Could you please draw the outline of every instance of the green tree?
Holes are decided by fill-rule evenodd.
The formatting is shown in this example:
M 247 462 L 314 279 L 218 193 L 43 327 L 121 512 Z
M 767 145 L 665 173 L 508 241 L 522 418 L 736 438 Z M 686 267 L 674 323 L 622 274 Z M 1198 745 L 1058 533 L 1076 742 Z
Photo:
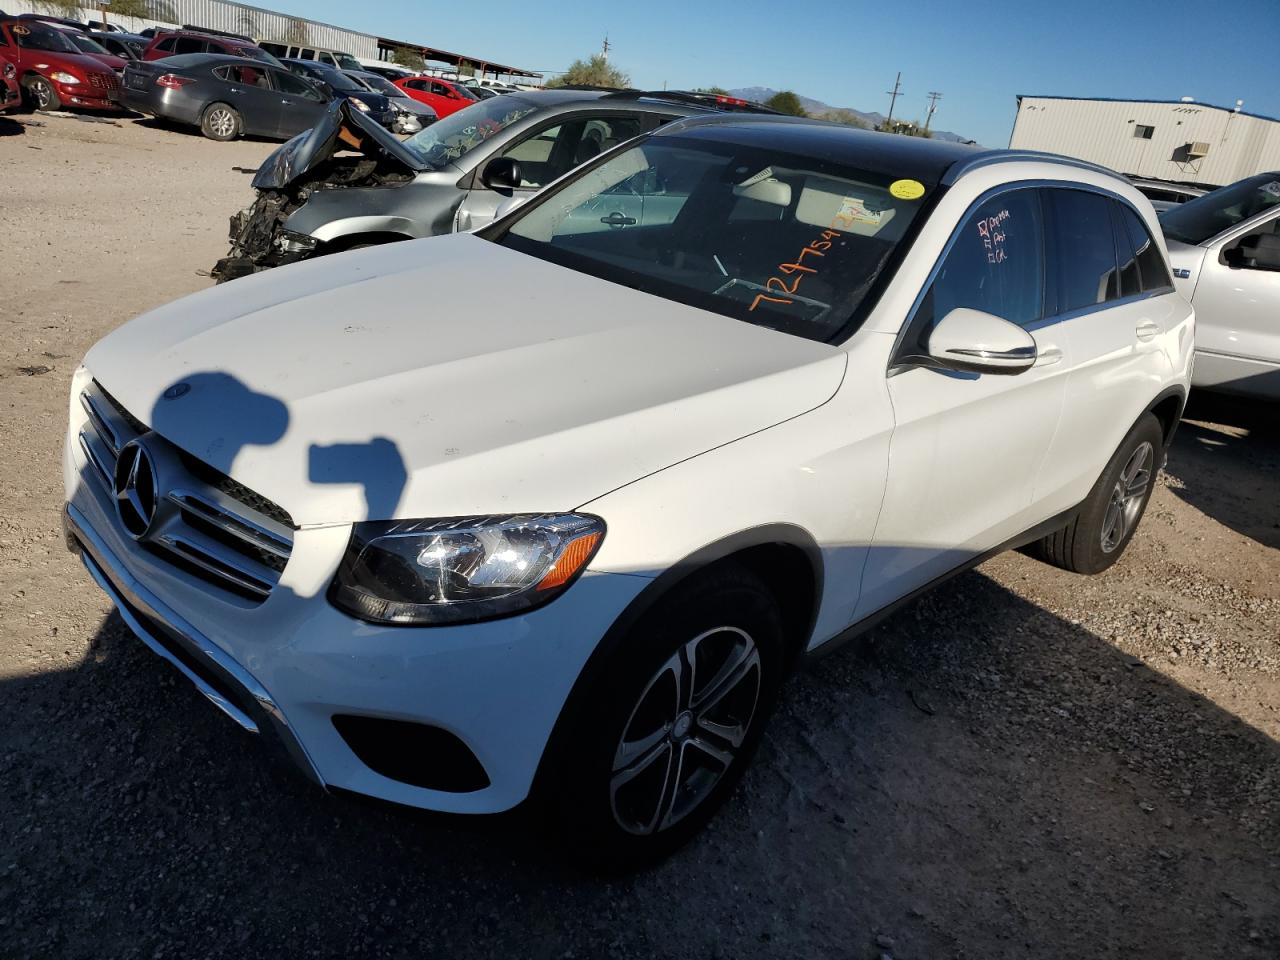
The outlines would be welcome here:
M 891 125 L 883 123 L 878 126 L 877 130 L 901 135 L 924 138 L 933 138 L 932 132 L 923 128 L 918 121 L 894 120 Z
M 421 71 L 425 68 L 426 63 L 420 51 L 409 47 L 399 46 L 392 50 L 391 62 L 409 69 Z
M 620 89 L 630 86 L 630 77 L 615 67 L 601 54 L 595 54 L 587 60 L 575 60 L 564 73 L 546 83 L 546 87 L 580 86 L 596 86 Z
M 838 123 L 861 129 L 870 129 L 870 125 L 851 111 L 844 109 L 836 109 L 817 115 L 817 119 Z
M 80 14 L 80 8 L 77 0 L 38 0 L 35 4 L 38 10 L 46 15 L 77 19 Z
M 457 75 L 461 77 L 472 76 L 476 75 L 476 69 L 473 64 L 465 60 L 461 60 L 458 64 L 456 70 Z
M 694 92 L 714 95 L 719 96 L 728 96 L 730 95 L 728 90 L 722 87 L 713 85 L 714 86 L 695 88 Z
M 145 0 L 110 0 L 104 5 L 111 15 L 141 18 L 147 18 L 151 17 L 150 4 Z
M 775 94 L 765 102 L 766 106 L 781 113 L 805 118 L 807 114 L 800 102 L 799 98 L 793 91 L 782 91 Z

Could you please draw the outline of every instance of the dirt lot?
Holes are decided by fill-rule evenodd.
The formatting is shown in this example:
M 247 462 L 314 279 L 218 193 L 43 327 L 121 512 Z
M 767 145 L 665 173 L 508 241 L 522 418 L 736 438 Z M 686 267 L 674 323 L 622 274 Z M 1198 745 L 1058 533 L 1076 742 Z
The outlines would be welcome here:
M 0 624 L 0 955 L 8 957 L 378 956 L 395 957 L 1027 957 L 1280 958 L 1280 428 L 1275 411 L 1202 401 L 1183 425 L 1142 529 L 1122 563 L 1100 579 L 1076 579 L 1013 553 L 969 573 L 796 679 L 751 774 L 705 838 L 661 868 L 631 879 L 597 882 L 556 867 L 514 834 L 401 813 L 318 792 L 278 766 L 129 635 L 59 537 L 60 459 L 69 375 L 91 342 L 146 308 L 208 285 L 201 275 L 223 251 L 227 216 L 248 199 L 248 174 L 273 147 L 256 141 L 224 145 L 127 120 L 111 125 L 40 116 L 39 127 L 0 121 Z

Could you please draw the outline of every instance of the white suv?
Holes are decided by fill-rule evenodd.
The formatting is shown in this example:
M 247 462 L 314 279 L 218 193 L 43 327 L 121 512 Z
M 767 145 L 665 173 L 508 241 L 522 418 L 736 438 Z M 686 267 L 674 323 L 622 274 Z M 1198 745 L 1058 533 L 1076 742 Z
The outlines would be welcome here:
M 617 865 L 666 854 L 706 822 L 742 772 L 789 671 L 932 585 L 1000 550 L 1025 544 L 1064 569 L 1097 574 L 1117 559 L 1136 529 L 1186 396 L 1193 349 L 1191 308 L 1173 289 L 1151 204 L 1118 175 L 1052 156 L 991 152 L 792 119 L 744 115 L 683 120 L 610 151 L 484 230 L 324 258 L 215 287 L 134 320 L 92 348 L 74 382 L 65 460 L 68 539 L 134 631 L 246 730 L 273 734 L 316 782 L 419 807 L 480 815 L 546 799 L 580 853 Z

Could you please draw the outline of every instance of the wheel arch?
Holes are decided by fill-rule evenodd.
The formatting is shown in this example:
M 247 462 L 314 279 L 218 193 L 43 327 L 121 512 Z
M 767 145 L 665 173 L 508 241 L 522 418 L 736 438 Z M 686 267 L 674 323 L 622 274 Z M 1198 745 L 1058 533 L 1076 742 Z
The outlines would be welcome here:
M 1152 413 L 1160 423 L 1164 439 L 1164 447 L 1167 452 L 1187 402 L 1187 391 L 1181 384 L 1165 388 L 1143 413 Z
M 823 558 L 817 542 L 809 532 L 793 524 L 777 523 L 752 527 L 710 543 L 669 567 L 634 598 L 608 629 L 585 664 L 566 699 L 545 746 L 529 794 L 534 803 L 549 795 L 557 758 L 562 755 L 577 716 L 610 658 L 640 619 L 679 586 L 724 564 L 737 563 L 752 571 L 770 586 L 783 614 L 787 636 L 789 673 L 800 662 L 815 626 L 823 588 Z
M 376 230 L 367 232 L 355 231 L 338 235 L 327 241 L 322 241 L 323 253 L 338 253 L 361 244 L 376 245 L 412 240 L 416 238 L 407 234 L 386 230 Z

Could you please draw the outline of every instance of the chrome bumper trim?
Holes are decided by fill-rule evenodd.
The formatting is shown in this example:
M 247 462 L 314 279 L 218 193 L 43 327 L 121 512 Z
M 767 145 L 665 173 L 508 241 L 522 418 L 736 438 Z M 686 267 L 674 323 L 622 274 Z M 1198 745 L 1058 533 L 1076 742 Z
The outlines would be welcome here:
M 265 721 L 294 762 L 310 780 L 324 787 L 323 781 L 280 709 L 266 689 L 242 666 L 158 599 L 127 570 L 91 526 L 81 511 L 69 502 L 64 513 L 68 544 L 81 558 L 91 575 L 109 597 L 130 629 L 153 652 L 174 666 L 208 699 L 247 732 L 261 734 Z M 169 650 L 169 642 L 181 645 L 184 652 L 229 685 L 240 690 L 259 716 L 255 718 L 221 694 Z M 160 638 L 135 614 L 134 610 L 159 623 L 172 638 L 170 642 Z

